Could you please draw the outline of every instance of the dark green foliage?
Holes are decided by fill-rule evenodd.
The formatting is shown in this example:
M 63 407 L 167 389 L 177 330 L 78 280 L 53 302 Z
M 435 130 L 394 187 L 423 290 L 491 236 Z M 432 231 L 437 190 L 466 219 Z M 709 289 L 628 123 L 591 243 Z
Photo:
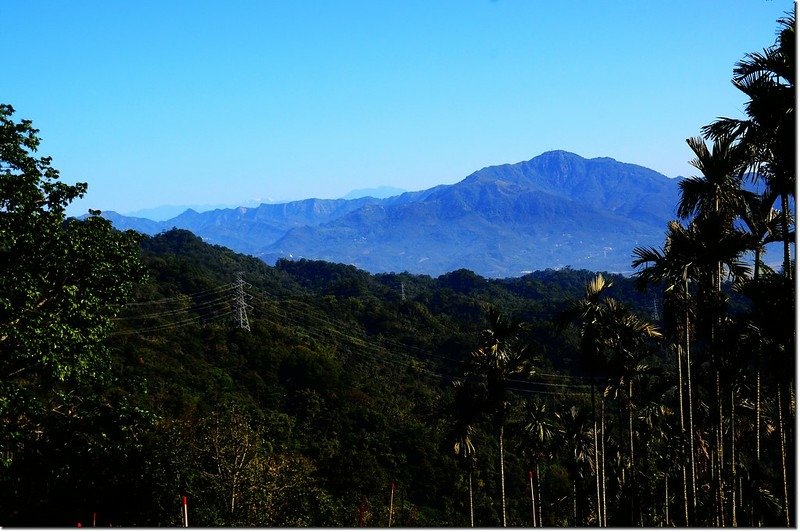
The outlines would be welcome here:
M 519 279 L 487 280 L 464 270 L 438 279 L 406 274 L 369 275 L 352 267 L 311 261 L 284 262 L 275 267 L 203 242 L 185 231 L 176 230 L 142 241 L 142 255 L 150 275 L 138 287 L 139 301 L 123 306 L 113 341 L 117 394 L 132 413 L 121 426 L 136 438 L 93 455 L 63 435 L 63 463 L 81 471 L 82 491 L 51 483 L 46 502 L 30 498 L 45 470 L 29 461 L 30 482 L 18 478 L 9 496 L 20 510 L 14 522 L 39 523 L 38 513 L 44 503 L 51 504 L 54 525 L 88 519 L 93 511 L 120 525 L 177 526 L 179 496 L 189 496 L 191 523 L 198 526 L 354 526 L 363 499 L 367 526 L 388 524 L 388 484 L 396 482 L 394 526 L 469 526 L 468 471 L 457 460 L 447 420 L 459 402 L 451 387 L 486 326 L 483 307 L 492 300 L 526 318 L 521 338 L 536 358 L 533 384 L 514 376 L 506 396 L 505 463 L 508 525 L 522 526 L 530 524 L 529 471 L 539 464 L 542 495 L 540 519 L 547 526 L 573 525 L 572 490 L 576 490 L 578 523 L 592 522 L 595 492 L 588 377 L 580 364 L 580 330 L 576 327 L 559 328 L 558 316 L 585 295 L 586 282 L 595 274 L 570 269 L 535 273 Z M 627 375 L 634 377 L 634 425 L 637 459 L 637 490 L 660 494 L 662 454 L 670 451 L 663 436 L 676 424 L 675 414 L 665 415 L 650 403 L 674 409 L 677 399 L 670 391 L 671 377 L 620 366 L 618 374 L 613 344 L 607 350 L 606 442 L 608 523 L 630 524 L 630 484 L 617 483 L 629 459 Z M 490 418 L 474 419 L 473 503 L 476 526 L 500 524 L 497 425 Z M 226 441 L 235 464 L 234 443 L 244 435 L 256 442 L 236 483 L 220 472 L 218 447 Z M 250 332 L 237 329 L 231 315 L 234 273 L 242 271 L 248 284 Z M 606 290 L 646 317 L 653 301 L 636 291 L 632 279 L 609 275 L 614 283 Z M 536 398 L 548 414 L 550 437 L 534 445 L 528 433 L 527 399 Z M 652 368 L 665 368 L 659 349 L 633 343 L 628 349 L 649 349 L 646 361 Z M 661 522 L 643 500 L 645 523 Z M 649 419 L 666 425 L 653 433 Z
M 89 498 L 114 498 L 120 463 L 127 470 L 138 452 L 135 437 L 148 419 L 141 409 L 128 402 L 128 391 L 113 370 L 106 337 L 115 329 L 114 318 L 143 274 L 138 251 L 139 235 L 115 231 L 108 222 L 94 214 L 84 221 L 65 218 L 65 206 L 86 192 L 86 184 L 68 185 L 62 182 L 49 157 L 35 157 L 41 139 L 29 121 L 13 122 L 13 107 L 0 104 L 0 418 L 3 422 L 0 431 L 0 511 L 6 524 L 37 522 L 41 525 L 64 524 L 72 519 L 71 511 Z
M 589 273 L 551 272 L 549 282 L 537 281 L 537 294 L 518 294 L 513 281 L 490 281 L 464 270 L 439 279 L 406 274 L 373 276 L 351 267 L 313 261 L 281 262 L 275 267 L 203 242 L 186 231 L 176 230 L 141 241 L 142 257 L 150 274 L 137 288 L 137 303 L 122 306 L 115 336 L 113 370 L 128 407 L 151 416 L 126 422 L 138 429 L 135 447 L 121 455 L 109 450 L 107 469 L 86 468 L 87 481 L 109 486 L 113 478 L 117 489 L 100 488 L 64 498 L 64 509 L 54 512 L 53 523 L 69 523 L 97 511 L 123 525 L 176 525 L 178 496 L 190 496 L 193 525 L 353 525 L 361 498 L 368 500 L 367 524 L 383 525 L 388 517 L 385 505 L 390 480 L 398 485 L 397 525 L 446 525 L 460 521 L 451 513 L 464 502 L 454 488 L 460 480 L 454 457 L 444 451 L 446 430 L 441 424 L 451 406 L 449 386 L 484 326 L 482 304 L 494 299 L 531 316 L 543 332 L 541 343 L 568 352 L 550 317 L 540 310 L 564 307 L 564 293 L 580 295 L 570 276 Z M 209 437 L 219 431 L 219 419 L 232 420 L 230 411 L 249 414 L 240 429 L 260 442 L 238 487 L 241 504 L 229 505 L 230 479 L 209 477 L 218 465 L 207 462 Z M 476 510 L 481 523 L 493 524 L 497 514 L 491 503 L 495 452 L 484 456 L 489 469 L 476 476 Z M 250 285 L 250 332 L 237 329 L 230 316 L 233 294 L 228 286 L 239 271 Z M 34 502 L 14 501 L 31 512 L 16 522 L 36 522 Z M 508 467 L 524 477 L 524 467 L 511 457 Z M 529 341 L 538 342 L 540 334 L 531 331 Z M 64 444 L 73 453 L 81 448 L 74 444 Z M 53 486 L 54 494 L 68 488 Z M 77 457 L 66 461 L 80 465 Z M 282 489 L 284 481 L 295 487 Z

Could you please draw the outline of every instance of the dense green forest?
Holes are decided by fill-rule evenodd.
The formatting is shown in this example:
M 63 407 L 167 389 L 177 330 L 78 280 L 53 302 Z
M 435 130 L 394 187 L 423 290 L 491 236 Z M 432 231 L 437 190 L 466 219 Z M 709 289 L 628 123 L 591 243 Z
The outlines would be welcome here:
M 65 206 L 86 192 L 86 184 L 63 184 L 48 157 L 34 157 L 40 138 L 29 120 L 13 121 L 14 108 L 0 105 L 0 445 L 0 526 L 88 526 L 210 526 L 795 526 L 795 393 L 794 192 L 795 186 L 794 17 L 781 21 L 776 44 L 737 63 L 733 81 L 749 99 L 745 120 L 719 119 L 688 143 L 700 176 L 684 180 L 676 219 L 668 225 L 663 248 L 633 248 L 634 277 L 568 269 L 540 271 L 514 279 L 487 279 L 463 269 L 436 278 L 406 273 L 373 275 L 350 266 L 305 260 L 280 260 L 275 266 L 203 241 L 185 230 L 172 230 L 151 238 L 115 230 L 95 212 L 84 220 L 65 217 Z M 773 271 L 763 259 L 770 243 L 781 248 L 782 267 Z
M 396 525 L 469 524 L 463 469 L 453 451 L 457 392 L 453 386 L 471 350 L 479 343 L 487 304 L 499 305 L 530 321 L 522 337 L 539 359 L 534 380 L 514 380 L 516 417 L 530 401 L 544 397 L 586 399 L 585 379 L 564 377 L 581 373 L 574 355 L 578 340 L 575 329 L 558 331 L 558 316 L 571 299 L 579 298 L 590 272 L 566 270 L 536 273 L 519 279 L 491 281 L 462 270 L 435 279 L 407 274 L 370 275 L 352 267 L 312 261 L 282 261 L 275 267 L 202 241 L 187 231 L 175 230 L 140 242 L 147 281 L 138 285 L 132 302 L 120 305 L 109 343 L 111 362 L 103 382 L 68 391 L 85 406 L 79 420 L 64 419 L 65 427 L 33 455 L 15 456 L 7 473 L 16 472 L 13 501 L 28 505 L 9 509 L 10 523 L 66 524 L 89 519 L 93 511 L 113 524 L 177 525 L 178 495 L 188 495 L 193 525 L 356 525 L 359 505 L 365 500 L 364 525 L 385 525 L 390 481 L 396 484 Z M 487 425 L 472 440 L 487 469 L 476 474 L 475 513 L 479 523 L 498 523 L 494 500 L 496 444 Z M 534 464 L 520 455 L 524 438 L 520 427 L 509 430 L 508 476 L 518 492 L 516 524 L 526 523 L 527 469 Z M 653 303 L 622 276 L 614 276 L 618 297 L 643 307 Z M 569 494 L 566 469 L 553 465 L 564 498 Z M 246 302 L 247 331 L 238 320 L 238 300 Z M 555 512 L 558 498 L 546 503 Z M 66 466 L 61 472 L 51 461 Z

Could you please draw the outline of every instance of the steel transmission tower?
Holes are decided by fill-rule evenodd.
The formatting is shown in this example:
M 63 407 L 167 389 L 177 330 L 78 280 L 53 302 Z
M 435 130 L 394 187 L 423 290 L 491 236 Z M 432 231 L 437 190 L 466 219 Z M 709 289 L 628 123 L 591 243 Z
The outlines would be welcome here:
M 248 308 L 253 308 L 245 301 L 246 294 L 244 290 L 245 286 L 252 286 L 242 279 L 242 272 L 237 272 L 236 276 L 236 280 L 234 284 L 235 291 L 234 308 L 234 318 L 236 321 L 239 328 L 250 331 L 249 318 L 248 320 L 247 312 Z
M 652 313 L 654 321 L 658 321 L 660 318 L 659 306 L 658 301 L 656 294 L 654 294 L 653 297 L 653 309 Z

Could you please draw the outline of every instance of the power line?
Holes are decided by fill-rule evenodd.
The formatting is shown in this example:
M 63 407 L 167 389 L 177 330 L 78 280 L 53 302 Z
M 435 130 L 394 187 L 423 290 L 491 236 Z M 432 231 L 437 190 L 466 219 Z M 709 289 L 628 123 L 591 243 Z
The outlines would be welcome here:
M 182 308 L 129 316 L 113 318 L 117 321 L 144 320 L 147 319 L 155 319 L 184 314 L 204 310 L 228 303 L 230 303 L 230 296 L 220 297 L 215 299 L 192 305 Z
M 122 330 L 111 333 L 111 335 L 115 336 L 139 334 L 143 334 L 162 331 L 182 327 L 193 324 L 199 323 L 201 320 L 201 316 L 192 316 L 176 322 L 172 322 L 148 327 L 143 327 L 127 330 Z M 222 318 L 232 315 L 233 311 L 228 311 L 209 318 L 202 318 L 207 323 L 219 321 Z
M 442 372 L 442 368 L 430 368 L 426 366 L 426 361 L 411 356 L 406 353 L 400 353 L 388 350 L 383 346 L 371 342 L 362 338 L 357 338 L 342 331 L 344 324 L 336 324 L 322 318 L 301 312 L 302 316 L 306 321 L 315 320 L 329 326 L 328 332 L 343 339 L 349 340 L 352 345 L 368 351 L 363 351 L 354 353 L 362 358 L 402 367 L 431 376 L 450 380 L 459 375 L 458 371 Z M 525 386 L 552 387 L 560 391 L 539 390 L 528 388 L 507 387 L 508 390 L 522 393 L 560 395 L 566 393 L 576 393 L 584 396 L 589 385 L 585 384 L 563 383 L 516 379 L 506 379 L 506 382 Z M 307 324 L 290 315 L 281 315 L 280 318 L 296 326 L 307 327 Z M 310 337 L 317 339 L 326 339 L 323 335 L 306 329 L 305 333 Z M 416 351 L 423 351 L 422 349 L 397 342 L 389 342 Z M 265 308 L 264 310 L 272 315 L 276 315 L 277 311 Z M 290 312 L 299 310 L 286 306 L 282 309 Z M 383 355 L 394 355 L 400 360 L 392 360 Z M 542 374 L 553 377 L 563 377 L 555 374 Z M 572 392 L 568 390 L 581 390 L 581 392 Z M 439 357 L 445 360 L 453 361 L 444 357 Z
M 113 319 L 118 323 L 128 323 L 140 321 L 172 319 L 164 323 L 149 325 L 141 325 L 125 330 L 115 331 L 113 335 L 147 334 L 186 326 L 202 322 L 211 323 L 233 314 L 236 309 L 231 310 L 231 305 L 235 306 L 236 302 L 231 300 L 232 295 L 241 295 L 235 292 L 241 290 L 239 283 L 220 286 L 188 294 L 183 294 L 170 298 L 165 298 L 157 300 L 133 302 L 117 306 L 118 308 L 131 309 L 153 307 L 162 309 L 147 313 L 128 316 L 119 316 Z M 174 305 L 183 305 L 182 308 L 167 308 Z M 202 313 L 202 315 L 192 315 L 192 313 Z
M 215 293 L 224 293 L 229 292 L 235 289 L 235 285 L 229 284 L 197 292 L 186 294 L 182 294 L 173 297 L 142 301 L 138 301 L 119 304 L 112 304 L 107 306 L 114 308 L 120 307 L 124 308 L 154 305 L 165 305 L 181 303 L 185 302 L 188 299 L 193 299 L 205 295 Z
M 363 361 L 377 362 L 439 379 L 452 380 L 461 374 L 454 366 L 464 362 L 388 338 L 382 338 L 380 343 L 365 337 L 359 338 L 348 332 L 353 330 L 353 325 L 336 320 L 332 321 L 315 314 L 313 305 L 300 300 L 285 300 L 278 308 L 278 302 L 268 298 L 267 294 L 243 280 L 241 273 L 237 273 L 235 283 L 190 294 L 146 302 L 136 302 L 127 304 L 122 307 L 184 303 L 189 299 L 205 295 L 216 295 L 214 299 L 193 304 L 181 309 L 164 310 L 137 316 L 116 318 L 120 321 L 154 319 L 185 316 L 185 318 L 172 322 L 117 332 L 113 334 L 147 334 L 200 323 L 201 316 L 189 316 L 190 312 L 206 311 L 231 305 L 227 311 L 203 318 L 206 323 L 215 322 L 232 315 L 238 327 L 250 331 L 250 325 L 247 311 L 255 308 L 247 303 L 247 299 L 256 299 L 269 322 L 278 325 L 288 324 L 302 329 L 307 337 L 324 343 L 334 336 L 344 340 L 355 349 L 348 349 L 346 353 Z M 528 394 L 545 394 L 556 395 L 572 393 L 585 393 L 588 384 L 526 380 L 510 378 L 506 380 L 510 391 Z M 582 377 L 537 372 L 537 376 L 553 379 L 585 381 Z M 452 364 L 432 366 L 434 360 Z M 246 288 L 255 290 L 255 295 L 245 292 Z M 323 326 L 318 329 L 314 329 L 314 323 Z M 570 390 L 584 390 L 584 392 L 570 392 Z M 537 387 L 545 389 L 531 389 Z

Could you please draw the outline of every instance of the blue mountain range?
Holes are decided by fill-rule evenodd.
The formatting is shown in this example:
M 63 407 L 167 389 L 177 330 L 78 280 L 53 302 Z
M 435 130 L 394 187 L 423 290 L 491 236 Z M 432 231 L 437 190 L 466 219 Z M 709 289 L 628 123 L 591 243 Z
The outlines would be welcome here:
M 385 198 L 366 197 L 334 200 L 312 199 L 247 208 L 219 209 L 200 213 L 190 210 L 163 222 L 122 216 L 113 212 L 102 213 L 119 229 L 134 229 L 151 235 L 174 227 L 188 229 L 209 242 L 260 257 L 269 263 L 281 258 L 307 258 L 350 264 L 371 272 L 407 272 L 438 275 L 464 267 L 486 277 L 517 277 L 530 271 L 567 266 L 617 272 L 629 272 L 634 246 L 662 246 L 667 222 L 674 217 L 679 194 L 678 179 L 672 179 L 650 169 L 608 158 L 586 159 L 566 151 L 551 151 L 524 162 L 483 168 L 457 183 Z

